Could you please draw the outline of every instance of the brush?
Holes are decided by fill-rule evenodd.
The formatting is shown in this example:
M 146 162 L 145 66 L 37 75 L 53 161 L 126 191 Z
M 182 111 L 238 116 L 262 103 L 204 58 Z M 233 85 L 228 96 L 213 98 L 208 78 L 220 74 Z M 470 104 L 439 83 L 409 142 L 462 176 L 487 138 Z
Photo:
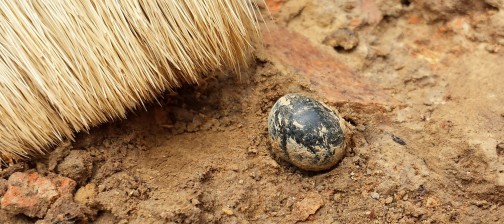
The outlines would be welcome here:
M 165 91 L 171 91 L 185 84 L 198 84 L 205 76 L 217 71 L 231 70 L 237 73 L 249 64 L 253 49 L 252 43 L 257 36 L 255 6 L 250 0 L 108 0 L 100 1 L 84 0 L 80 1 L 66 0 L 45 1 L 41 0 L 24 0 L 20 1 L 0 1 L 0 160 L 9 163 L 46 153 L 48 149 L 68 139 L 73 140 L 75 132 L 86 131 L 96 125 L 120 118 L 125 118 L 128 111 L 143 107 Z

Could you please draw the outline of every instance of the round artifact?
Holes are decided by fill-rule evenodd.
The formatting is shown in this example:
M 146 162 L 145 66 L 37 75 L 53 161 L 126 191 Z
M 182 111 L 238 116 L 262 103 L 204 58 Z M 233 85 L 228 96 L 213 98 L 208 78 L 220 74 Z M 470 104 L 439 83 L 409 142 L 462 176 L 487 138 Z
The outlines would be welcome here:
M 272 143 L 272 150 L 275 155 L 303 170 L 316 171 L 327 170 L 342 160 L 346 152 L 345 125 L 344 120 L 339 116 L 337 112 L 326 105 L 316 100 L 297 94 L 288 94 L 277 100 L 270 112 L 268 120 L 268 127 L 269 133 Z

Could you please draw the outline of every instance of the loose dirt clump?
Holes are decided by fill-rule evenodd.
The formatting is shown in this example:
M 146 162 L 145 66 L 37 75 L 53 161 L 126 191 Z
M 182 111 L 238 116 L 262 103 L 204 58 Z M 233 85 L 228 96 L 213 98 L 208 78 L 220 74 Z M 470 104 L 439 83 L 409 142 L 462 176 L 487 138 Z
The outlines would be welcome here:
M 56 172 L 62 175 L 70 178 L 76 181 L 80 185 L 84 185 L 92 174 L 92 159 L 89 152 L 82 150 L 71 150 L 68 156 L 66 156 L 64 160 L 57 165 Z

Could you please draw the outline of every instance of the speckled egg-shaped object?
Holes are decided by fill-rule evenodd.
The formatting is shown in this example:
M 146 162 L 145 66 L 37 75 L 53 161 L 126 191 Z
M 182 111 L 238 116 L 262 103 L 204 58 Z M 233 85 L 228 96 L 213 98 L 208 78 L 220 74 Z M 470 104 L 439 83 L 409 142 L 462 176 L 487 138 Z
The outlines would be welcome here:
M 268 120 L 268 129 L 272 144 L 272 150 L 275 155 L 301 169 L 311 171 L 317 171 L 326 170 L 332 167 L 340 161 L 345 156 L 346 150 L 345 131 L 344 120 L 333 110 L 326 105 L 316 100 L 297 94 L 288 94 L 277 100 L 270 112 Z

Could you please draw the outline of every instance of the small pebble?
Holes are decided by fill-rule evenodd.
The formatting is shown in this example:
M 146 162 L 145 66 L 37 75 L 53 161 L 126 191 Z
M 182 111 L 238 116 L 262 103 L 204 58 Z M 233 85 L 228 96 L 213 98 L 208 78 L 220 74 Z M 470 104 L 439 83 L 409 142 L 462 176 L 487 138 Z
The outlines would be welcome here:
M 498 53 L 500 49 L 499 45 L 495 44 L 488 44 L 485 46 L 485 50 L 486 50 L 490 53 Z
M 504 141 L 499 143 L 496 146 L 496 152 L 498 156 L 504 156 Z
M 406 66 L 402 65 L 397 65 L 393 68 L 397 71 L 401 70 Z
M 398 136 L 392 135 L 392 137 L 393 141 L 401 145 L 406 145 L 406 143 L 403 139 Z
M 296 221 L 303 221 L 307 220 L 310 216 L 316 213 L 320 208 L 324 206 L 325 203 L 322 197 L 322 196 L 317 193 L 309 193 L 304 199 L 300 201 L 295 203 L 292 210 L 291 218 Z
M 425 203 L 425 207 L 430 208 L 434 208 L 439 206 L 439 202 L 436 198 L 432 197 L 428 197 Z
M 332 33 L 324 39 L 323 44 L 328 45 L 336 49 L 350 50 L 354 48 L 358 45 L 359 41 L 358 35 L 354 31 L 347 29 L 338 29 Z
M 196 205 L 202 204 L 201 203 L 198 199 L 194 198 L 192 199 L 191 200 L 191 204 Z
M 370 194 L 371 198 L 375 199 L 379 199 L 380 198 L 380 194 L 376 192 L 371 192 Z
M 355 8 L 355 3 L 353 2 L 346 2 L 344 5 L 344 9 L 347 13 L 348 12 Z
M 223 208 L 222 211 L 223 213 L 230 216 L 234 214 L 234 213 L 231 209 L 227 208 Z
M 389 204 L 393 202 L 393 197 L 390 196 L 385 199 L 385 204 Z
M 390 195 L 394 192 L 397 187 L 397 185 L 394 181 L 390 180 L 385 180 L 377 186 L 375 190 L 382 195 Z
M 334 194 L 333 199 L 335 202 L 339 202 L 337 201 L 341 200 L 342 196 L 340 193 L 336 193 L 337 194 Z

